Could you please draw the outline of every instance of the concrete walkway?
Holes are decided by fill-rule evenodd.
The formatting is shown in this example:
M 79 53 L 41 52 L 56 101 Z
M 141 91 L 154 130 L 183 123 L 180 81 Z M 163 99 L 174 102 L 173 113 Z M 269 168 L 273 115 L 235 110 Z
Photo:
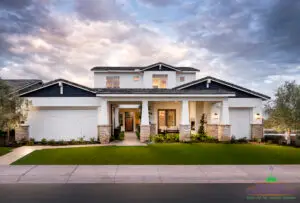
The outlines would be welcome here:
M 112 144 L 105 144 L 107 145 L 101 144 L 88 144 L 86 145 L 75 145 L 57 146 L 24 146 L 13 149 L 13 151 L 0 157 L 0 165 L 9 165 L 19 159 L 36 150 L 46 149 L 65 148 L 85 147 L 89 147 L 106 146 L 115 146 Z
M 124 140 L 122 141 L 115 141 L 111 143 L 117 146 L 146 146 L 147 144 L 139 142 L 141 141 L 139 140 L 138 139 L 135 133 L 135 132 L 125 132 Z
M 0 166 L 0 183 L 87 183 L 263 183 L 271 173 L 269 165 L 192 165 L 186 166 L 180 165 L 176 166 L 172 165 L 133 165 L 119 165 L 121 166 L 109 165 L 96 166 L 76 165 L 57 166 L 51 165 L 38 165 L 30 166 Z M 300 165 L 274 165 L 273 168 L 273 176 L 277 178 L 277 182 L 284 183 L 300 183 Z

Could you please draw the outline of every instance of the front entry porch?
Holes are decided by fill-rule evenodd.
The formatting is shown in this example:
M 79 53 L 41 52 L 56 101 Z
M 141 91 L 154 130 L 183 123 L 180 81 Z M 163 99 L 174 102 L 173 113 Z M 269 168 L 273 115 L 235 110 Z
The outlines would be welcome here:
M 204 101 L 184 99 L 180 100 L 176 99 L 176 100 L 159 101 L 151 99 L 144 99 L 140 101 L 115 101 L 103 100 L 100 108 L 98 112 L 99 120 L 98 132 L 101 143 L 108 143 L 110 136 L 117 132 L 115 129 L 120 129 L 121 132 L 124 132 L 128 135 L 135 135 L 135 132 L 139 132 L 141 142 L 145 142 L 149 141 L 151 135 L 162 133 L 179 133 L 180 141 L 189 141 L 191 133 L 197 133 L 202 115 L 205 115 L 206 129 L 211 135 L 223 140 L 224 139 L 229 139 L 230 135 L 229 113 L 228 100 L 223 98 L 218 100 L 212 100 Z M 217 127 L 212 129 L 211 126 Z

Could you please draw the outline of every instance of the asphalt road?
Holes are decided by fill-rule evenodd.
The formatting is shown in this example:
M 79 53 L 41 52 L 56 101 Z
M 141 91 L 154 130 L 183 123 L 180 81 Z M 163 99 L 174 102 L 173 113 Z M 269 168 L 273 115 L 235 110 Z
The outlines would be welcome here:
M 122 202 L 131 203 L 149 202 L 158 203 L 158 202 L 171 203 L 182 202 L 186 203 L 191 202 L 206 202 L 210 203 L 221 202 L 228 202 L 232 203 L 239 202 L 300 202 L 300 184 L 282 184 L 272 185 L 272 188 L 267 185 L 241 184 L 5 184 L 0 184 L 0 202 L 3 203 L 42 203 L 46 202 L 53 203 L 67 202 L 76 203 L 87 203 L 91 202 L 112 203 L 118 203 Z M 285 194 L 290 193 L 289 197 L 267 196 L 249 196 L 249 194 L 255 194 L 262 193 L 267 194 L 280 192 Z

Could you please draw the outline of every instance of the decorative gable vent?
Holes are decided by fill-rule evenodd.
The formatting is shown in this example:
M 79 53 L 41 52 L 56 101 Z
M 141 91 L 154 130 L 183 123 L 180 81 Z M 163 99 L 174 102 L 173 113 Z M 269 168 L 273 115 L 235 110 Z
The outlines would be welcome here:
M 209 84 L 211 83 L 211 79 L 208 79 L 206 85 L 207 88 L 209 88 Z

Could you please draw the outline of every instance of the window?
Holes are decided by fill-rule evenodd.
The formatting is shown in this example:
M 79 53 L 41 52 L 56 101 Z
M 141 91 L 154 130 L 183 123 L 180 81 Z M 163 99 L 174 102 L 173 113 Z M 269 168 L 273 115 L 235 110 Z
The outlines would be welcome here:
M 167 88 L 167 83 L 168 75 L 160 75 L 154 74 L 152 77 L 152 87 L 155 88 Z
M 159 125 L 158 127 L 160 128 L 164 126 L 168 127 L 172 127 L 176 126 L 176 110 L 172 109 L 173 110 L 158 110 L 158 125 Z
M 135 81 L 139 81 L 140 79 L 140 77 L 138 76 L 133 76 L 133 80 Z
M 185 77 L 184 76 L 180 76 L 180 82 L 184 82 L 185 81 Z
M 107 76 L 106 79 L 106 87 L 109 88 L 119 88 L 120 86 L 119 76 Z

